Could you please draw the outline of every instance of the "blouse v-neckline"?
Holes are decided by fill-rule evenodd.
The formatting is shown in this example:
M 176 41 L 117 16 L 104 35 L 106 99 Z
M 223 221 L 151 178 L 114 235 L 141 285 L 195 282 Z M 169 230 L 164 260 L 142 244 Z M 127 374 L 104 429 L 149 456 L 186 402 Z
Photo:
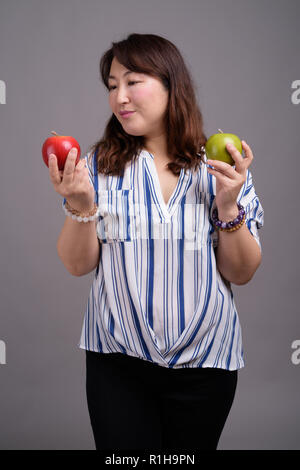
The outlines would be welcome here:
M 158 200 L 160 208 L 165 220 L 169 222 L 178 205 L 181 198 L 186 192 L 187 184 L 190 179 L 191 175 L 189 171 L 186 171 L 182 168 L 181 168 L 179 177 L 176 185 L 167 203 L 165 201 L 163 195 L 156 165 L 154 161 L 154 156 L 149 152 L 143 149 L 143 153 L 146 158 L 146 162 L 150 164 L 150 168 L 148 167 L 150 171 L 153 180 L 155 195 Z

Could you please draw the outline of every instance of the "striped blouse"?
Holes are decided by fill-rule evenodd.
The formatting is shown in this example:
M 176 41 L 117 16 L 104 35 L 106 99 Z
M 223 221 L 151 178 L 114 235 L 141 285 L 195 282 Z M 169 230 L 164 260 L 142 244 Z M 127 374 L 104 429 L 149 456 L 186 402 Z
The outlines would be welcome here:
M 95 189 L 95 202 L 100 206 L 100 214 L 96 227 L 101 254 L 88 297 L 80 340 L 78 344 L 80 348 L 97 352 L 110 353 L 117 352 L 140 358 L 169 368 L 198 367 L 209 367 L 235 370 L 244 367 L 241 328 L 230 283 L 223 278 L 217 269 L 214 249 L 218 243 L 218 234 L 214 229 L 211 218 L 212 212 L 215 207 L 216 180 L 202 163 L 197 171 L 181 169 L 178 182 L 167 204 L 163 197 L 153 155 L 146 150 L 142 150 L 135 161 L 127 162 L 123 177 L 98 174 L 95 153 L 91 161 L 88 154 L 84 157 L 89 171 L 89 178 Z M 247 169 L 247 179 L 240 192 L 237 201 L 245 207 L 247 226 L 261 249 L 258 231 L 263 225 L 264 212 L 252 182 L 251 172 Z

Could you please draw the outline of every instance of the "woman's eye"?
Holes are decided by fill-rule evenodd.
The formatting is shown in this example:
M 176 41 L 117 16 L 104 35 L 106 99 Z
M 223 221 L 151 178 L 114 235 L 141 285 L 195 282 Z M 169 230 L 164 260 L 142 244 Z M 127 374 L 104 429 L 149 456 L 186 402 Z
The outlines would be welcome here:
M 132 85 L 138 83 L 137 81 L 132 81 L 128 82 L 128 85 Z M 110 86 L 109 89 L 109 91 L 114 89 L 115 88 L 117 87 L 115 86 Z

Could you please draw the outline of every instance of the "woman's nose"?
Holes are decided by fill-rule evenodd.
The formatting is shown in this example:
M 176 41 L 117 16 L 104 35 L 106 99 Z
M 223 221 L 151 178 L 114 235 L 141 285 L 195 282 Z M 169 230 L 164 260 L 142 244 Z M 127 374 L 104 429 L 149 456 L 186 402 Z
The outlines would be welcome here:
M 119 104 L 122 103 L 127 102 L 129 101 L 128 94 L 126 88 L 122 87 L 119 87 L 119 90 L 117 90 L 117 101 Z

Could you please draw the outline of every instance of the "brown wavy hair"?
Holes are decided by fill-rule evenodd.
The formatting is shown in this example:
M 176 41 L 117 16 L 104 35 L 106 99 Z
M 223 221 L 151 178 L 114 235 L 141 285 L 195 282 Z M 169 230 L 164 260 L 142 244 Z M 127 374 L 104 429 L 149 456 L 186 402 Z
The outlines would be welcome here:
M 204 159 L 204 146 L 207 139 L 203 131 L 203 125 L 202 114 L 197 104 L 193 81 L 182 56 L 176 46 L 165 38 L 152 34 L 131 34 L 125 39 L 118 42 L 112 42 L 112 47 L 104 53 L 100 60 L 100 77 L 105 86 L 109 91 L 108 78 L 112 61 L 114 57 L 125 67 L 129 70 L 150 75 L 160 79 L 165 89 L 169 91 L 169 97 L 167 111 L 165 115 L 165 124 L 167 139 L 167 152 L 174 158 L 168 163 L 168 167 L 175 176 L 180 173 L 181 168 L 191 168 L 196 170 Z M 122 126 L 113 113 L 107 124 L 102 138 L 90 147 L 91 160 L 96 152 L 97 169 L 100 173 L 122 176 L 126 163 L 137 157 L 139 153 L 145 146 L 145 136 L 133 136 L 125 132 Z

